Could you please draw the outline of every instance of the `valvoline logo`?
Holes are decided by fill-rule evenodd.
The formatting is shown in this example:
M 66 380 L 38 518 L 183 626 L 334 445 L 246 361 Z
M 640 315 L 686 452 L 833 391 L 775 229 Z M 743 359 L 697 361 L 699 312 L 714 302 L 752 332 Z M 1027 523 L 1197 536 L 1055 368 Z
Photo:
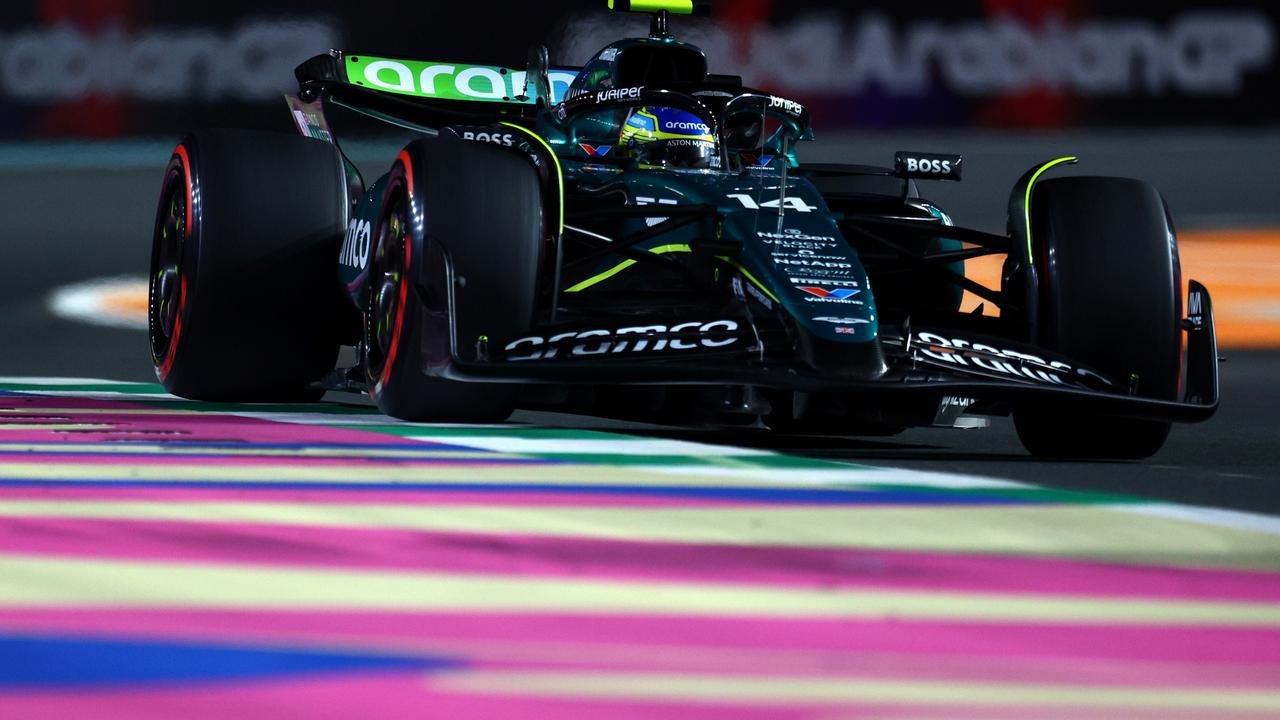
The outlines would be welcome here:
M 804 292 L 817 297 L 838 300 L 844 300 L 856 296 L 861 290 L 853 288 L 846 288 L 828 289 L 819 287 L 805 286 L 797 288 Z
M 591 145 L 583 143 L 578 144 L 589 157 L 606 157 L 615 147 L 611 145 Z

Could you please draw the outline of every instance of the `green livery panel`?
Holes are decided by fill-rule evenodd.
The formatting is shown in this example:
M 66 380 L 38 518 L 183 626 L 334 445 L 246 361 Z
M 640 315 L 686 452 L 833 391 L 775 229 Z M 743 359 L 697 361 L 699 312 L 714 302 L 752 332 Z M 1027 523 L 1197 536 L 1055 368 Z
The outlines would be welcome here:
M 343 58 L 347 80 L 351 84 L 389 93 L 414 97 L 445 100 L 533 105 L 537 100 L 534 84 L 526 87 L 527 71 L 507 67 L 388 58 L 363 55 L 350 55 Z M 552 90 L 552 103 L 557 103 L 578 72 L 573 69 L 553 68 L 549 73 Z

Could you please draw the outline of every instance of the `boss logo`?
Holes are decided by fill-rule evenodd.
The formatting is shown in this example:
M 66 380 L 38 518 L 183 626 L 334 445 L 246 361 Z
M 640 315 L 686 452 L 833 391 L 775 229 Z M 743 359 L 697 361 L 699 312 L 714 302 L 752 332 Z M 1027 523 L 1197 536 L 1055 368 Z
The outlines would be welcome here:
M 950 161 L 908 158 L 906 162 L 906 168 L 908 172 L 945 173 L 950 173 L 952 169 L 952 165 Z
M 467 141 L 486 142 L 500 145 L 511 148 L 514 144 L 514 136 L 509 133 L 483 132 L 464 131 L 462 134 L 462 139 Z
M 961 175 L 962 156 L 899 152 L 895 156 L 895 174 L 901 177 L 929 179 L 959 180 Z

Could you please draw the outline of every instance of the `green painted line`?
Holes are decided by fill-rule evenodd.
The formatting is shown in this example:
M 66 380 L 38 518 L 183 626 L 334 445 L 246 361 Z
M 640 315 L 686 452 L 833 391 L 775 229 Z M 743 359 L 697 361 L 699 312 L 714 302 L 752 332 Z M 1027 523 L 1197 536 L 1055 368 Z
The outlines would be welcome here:
M 436 439 L 446 442 L 452 437 L 511 437 L 544 439 L 605 440 L 611 441 L 644 440 L 633 436 L 621 435 L 602 431 L 538 427 L 517 425 L 497 427 L 458 426 L 454 427 L 428 426 L 405 424 L 354 424 L 337 422 L 326 427 L 374 432 L 405 437 Z
M 1009 500 L 1024 500 L 1038 504 L 1079 505 L 1126 505 L 1147 503 L 1151 500 L 1133 496 L 1031 486 L 1016 488 L 944 488 L 929 486 L 906 484 L 895 484 L 891 485 L 877 485 L 866 489 L 887 492 L 916 492 L 927 491 L 932 494 L 970 498 L 981 497 Z
M 124 394 L 145 394 L 164 393 L 165 389 L 161 385 L 152 383 L 70 384 L 62 385 L 27 383 L 10 383 L 0 385 L 0 391 L 9 392 L 56 392 L 60 393 L 71 392 L 105 393 Z
M 796 456 L 778 455 L 752 455 L 723 457 L 704 455 L 695 456 L 681 455 L 607 454 L 575 453 L 521 453 L 521 455 L 571 464 L 629 467 L 645 466 L 664 467 L 696 466 L 703 467 L 723 467 L 744 470 L 797 469 L 831 469 L 864 470 L 864 466 L 849 466 Z

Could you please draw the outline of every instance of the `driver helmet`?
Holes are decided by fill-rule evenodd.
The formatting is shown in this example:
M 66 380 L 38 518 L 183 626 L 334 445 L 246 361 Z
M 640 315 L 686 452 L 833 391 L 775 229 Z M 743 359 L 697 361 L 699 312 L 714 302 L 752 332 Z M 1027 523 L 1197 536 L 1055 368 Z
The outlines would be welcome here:
M 717 169 L 720 164 L 717 142 L 710 126 L 695 114 L 671 107 L 640 107 L 631 112 L 623 126 L 618 148 L 624 154 L 636 160 L 642 168 Z

